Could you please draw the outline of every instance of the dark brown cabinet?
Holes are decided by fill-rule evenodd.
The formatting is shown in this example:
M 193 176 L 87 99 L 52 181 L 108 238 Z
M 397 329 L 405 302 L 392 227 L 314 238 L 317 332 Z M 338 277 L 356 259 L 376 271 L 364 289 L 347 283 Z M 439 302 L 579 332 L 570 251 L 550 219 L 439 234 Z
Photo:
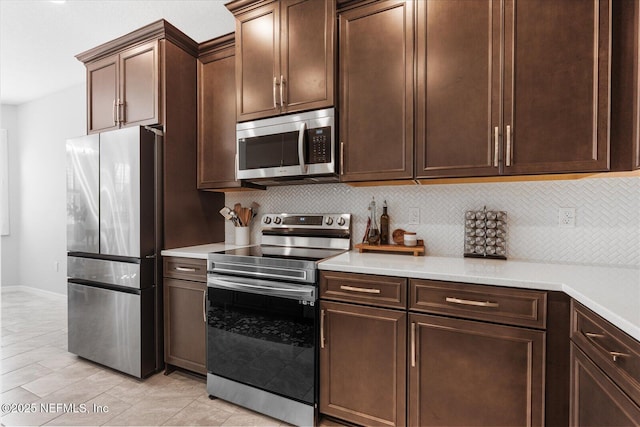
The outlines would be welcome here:
M 237 121 L 243 121 L 299 111 L 333 106 L 334 100 L 335 2 L 330 0 L 289 0 L 248 2 L 239 0 L 226 5 L 236 18 L 236 48 Z
M 86 64 L 87 72 L 87 104 L 88 132 L 93 133 L 114 129 L 125 126 L 158 124 L 162 123 L 159 83 L 159 44 L 157 39 L 143 44 L 127 49 L 119 53 Z
M 319 409 L 321 414 L 335 417 L 361 425 L 374 425 L 401 426 L 406 424 L 406 327 L 407 315 L 403 304 L 399 310 L 358 305 L 354 303 L 375 304 L 376 298 L 385 306 L 397 306 L 397 290 L 406 296 L 406 279 L 392 278 L 329 272 L 321 272 L 320 335 L 320 396 Z M 327 298 L 351 303 L 327 301 Z
M 241 183 L 235 179 L 236 126 L 235 53 L 234 35 L 230 34 L 213 40 L 200 46 L 200 51 L 198 62 L 198 189 L 239 188 Z
M 469 425 L 540 426 L 544 424 L 544 355 L 545 333 L 523 328 L 418 314 L 411 314 L 409 320 L 411 332 L 410 343 L 409 396 L 409 426 L 454 426 Z
M 155 178 L 162 205 L 157 214 L 159 246 L 166 249 L 224 241 L 224 219 L 217 213 L 224 205 L 224 195 L 197 190 L 197 66 L 198 44 L 165 20 L 160 20 L 76 56 L 87 67 L 87 112 L 89 133 L 102 132 L 122 126 L 152 125 L 162 137 L 162 144 L 157 144 L 156 161 L 162 165 Z
M 570 426 L 587 426 L 606 425 L 627 426 L 640 425 L 640 343 L 583 306 L 574 301 L 572 305 L 571 350 L 571 397 Z
M 418 2 L 416 177 L 506 175 L 570 172 L 604 171 L 609 169 L 610 60 L 611 4 L 609 0 L 549 2 L 545 0 L 484 0 L 463 5 L 458 2 Z
M 413 175 L 413 158 L 414 136 L 413 128 L 414 82 L 414 14 L 413 10 L 416 3 L 395 0 L 368 4 L 339 12 L 339 101 L 340 121 L 339 134 L 342 181 L 379 181 L 397 179 L 411 179 Z
M 422 280 L 410 280 L 409 310 L 464 318 L 463 319 L 425 314 L 411 313 L 409 319 L 410 336 L 409 351 L 409 424 L 414 426 L 505 425 L 545 425 L 545 331 L 526 328 L 517 325 L 544 328 L 546 317 L 546 293 L 484 286 Z
M 164 347 L 165 364 L 184 368 L 203 375 L 206 375 L 206 289 L 206 260 L 170 257 L 164 259 Z

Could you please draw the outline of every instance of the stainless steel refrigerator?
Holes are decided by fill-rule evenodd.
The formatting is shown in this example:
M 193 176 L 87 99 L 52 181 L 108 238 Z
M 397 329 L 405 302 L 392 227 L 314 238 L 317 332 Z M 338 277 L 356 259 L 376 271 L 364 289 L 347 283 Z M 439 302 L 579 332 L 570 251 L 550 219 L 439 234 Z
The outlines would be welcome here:
M 160 243 L 160 176 L 161 141 L 154 131 L 139 126 L 68 140 L 66 145 L 67 169 L 68 329 L 68 350 L 77 355 L 139 378 L 147 376 L 162 367 L 161 285 L 158 270 Z

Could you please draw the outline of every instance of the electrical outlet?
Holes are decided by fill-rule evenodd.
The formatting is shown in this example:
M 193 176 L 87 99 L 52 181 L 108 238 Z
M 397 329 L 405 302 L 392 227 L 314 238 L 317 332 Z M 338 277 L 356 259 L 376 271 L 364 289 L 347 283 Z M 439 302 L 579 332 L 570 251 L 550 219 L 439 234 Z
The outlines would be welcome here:
M 575 227 L 575 222 L 576 218 L 575 209 L 574 207 L 560 207 L 558 213 L 558 225 L 561 227 Z
M 417 207 L 413 207 L 409 208 L 409 215 L 410 213 L 409 224 L 412 225 L 418 225 L 420 222 L 420 209 Z

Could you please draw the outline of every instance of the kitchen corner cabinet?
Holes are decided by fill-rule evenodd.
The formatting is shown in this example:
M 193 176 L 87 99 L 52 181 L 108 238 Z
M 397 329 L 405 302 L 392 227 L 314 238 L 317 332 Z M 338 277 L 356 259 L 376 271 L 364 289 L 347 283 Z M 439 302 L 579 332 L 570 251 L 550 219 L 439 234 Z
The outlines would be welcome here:
M 205 308 L 207 287 L 206 282 L 206 260 L 172 257 L 165 257 L 164 262 L 164 347 L 165 364 L 183 368 L 204 375 L 206 374 L 206 315 Z M 168 365 L 167 372 L 171 371 Z
M 198 61 L 198 179 L 197 185 L 199 189 L 240 188 L 240 181 L 235 180 L 236 124 L 235 56 L 235 42 L 234 33 L 212 40 L 201 45 Z
M 411 179 L 413 175 L 413 155 L 414 139 L 413 124 L 414 86 L 413 82 L 414 32 L 414 6 L 422 2 L 393 1 L 369 3 L 340 11 L 338 16 L 339 26 L 339 108 L 340 172 L 342 181 L 367 181 L 401 179 Z
M 88 133 L 100 132 L 115 129 L 126 126 L 162 124 L 159 78 L 160 78 L 159 57 L 160 52 L 158 40 L 153 40 L 106 57 L 86 64 L 87 82 L 87 103 Z
M 610 60 L 611 0 L 549 2 L 545 0 L 481 0 L 464 6 L 456 2 L 418 2 L 416 177 L 507 175 L 571 172 L 604 171 L 609 169 Z
M 236 18 L 236 61 L 237 121 L 243 121 L 306 110 L 331 107 L 334 103 L 335 0 L 303 0 L 255 1 L 237 0 L 226 5 Z
M 362 425 L 402 426 L 406 424 L 406 290 L 406 279 L 330 272 L 321 272 L 320 287 L 320 392 L 319 413 Z
M 570 426 L 593 426 L 600 425 L 633 426 L 640 425 L 640 343 L 583 306 L 574 301 L 572 306 L 571 349 L 571 397 Z

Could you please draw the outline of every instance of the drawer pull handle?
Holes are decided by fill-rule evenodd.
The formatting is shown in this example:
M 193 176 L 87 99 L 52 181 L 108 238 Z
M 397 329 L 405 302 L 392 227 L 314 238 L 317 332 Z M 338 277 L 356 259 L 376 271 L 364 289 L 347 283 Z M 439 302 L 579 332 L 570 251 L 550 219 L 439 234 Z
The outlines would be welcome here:
M 354 287 L 345 285 L 340 285 L 340 289 L 347 291 L 351 291 L 363 293 L 378 294 L 382 293 L 380 289 L 366 288 Z
M 605 335 L 596 333 L 586 332 L 585 331 L 584 335 L 589 338 L 592 339 L 601 338 L 605 338 Z
M 612 357 L 612 361 L 615 362 L 617 362 L 618 358 L 623 357 L 627 357 L 631 356 L 629 354 L 613 351 L 609 351 L 610 356 Z
M 183 267 L 177 266 L 179 267 L 175 267 L 176 272 L 177 271 L 184 272 L 196 272 L 196 268 Z
M 449 303 L 474 306 L 481 307 L 489 307 L 494 308 L 499 307 L 499 303 L 492 302 L 488 301 L 480 301 L 461 299 L 453 297 L 446 297 L 445 301 Z

